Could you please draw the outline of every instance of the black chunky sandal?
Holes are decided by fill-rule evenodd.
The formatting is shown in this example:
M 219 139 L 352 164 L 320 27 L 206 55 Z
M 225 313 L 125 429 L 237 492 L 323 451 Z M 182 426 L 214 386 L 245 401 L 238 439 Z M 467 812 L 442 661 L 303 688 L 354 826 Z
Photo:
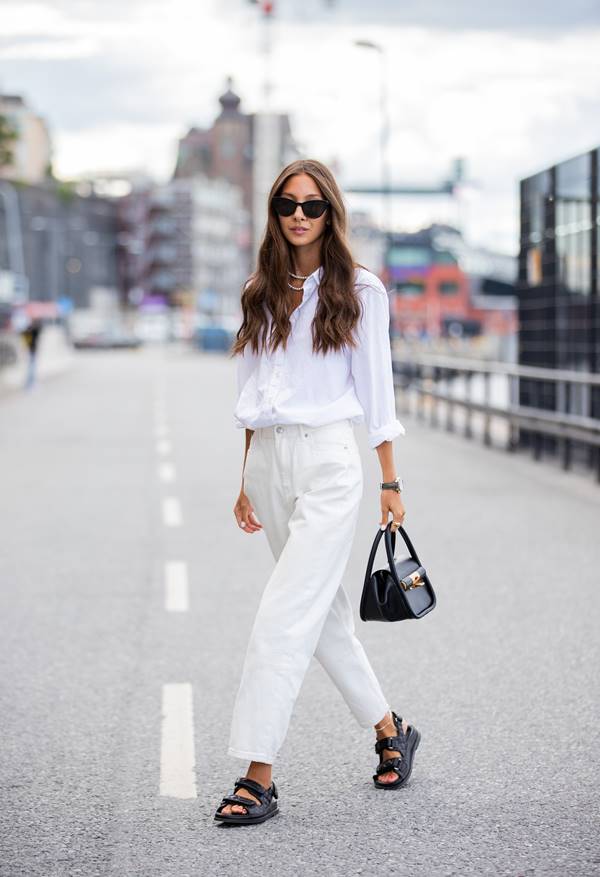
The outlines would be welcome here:
M 274 781 L 268 790 L 257 782 L 246 777 L 239 777 L 236 781 L 233 794 L 223 798 L 214 815 L 214 819 L 231 824 L 254 824 L 259 823 L 275 815 L 279 812 L 277 801 L 278 793 Z M 236 804 L 247 808 L 247 813 L 222 813 L 223 808 L 229 804 Z M 260 804 L 249 798 L 235 794 L 239 788 L 244 788 L 260 800 Z
M 380 762 L 373 777 L 374 783 L 377 788 L 388 789 L 395 789 L 405 784 L 409 778 L 412 770 L 414 754 L 419 744 L 421 737 L 420 732 L 413 726 L 409 725 L 405 734 L 401 718 L 392 710 L 392 715 L 397 732 L 396 736 L 382 738 L 376 741 L 375 750 L 380 758 Z M 390 782 L 382 782 L 377 778 L 382 774 L 392 771 L 398 774 L 398 780 Z M 382 759 L 382 753 L 384 749 L 399 751 L 402 757 Z

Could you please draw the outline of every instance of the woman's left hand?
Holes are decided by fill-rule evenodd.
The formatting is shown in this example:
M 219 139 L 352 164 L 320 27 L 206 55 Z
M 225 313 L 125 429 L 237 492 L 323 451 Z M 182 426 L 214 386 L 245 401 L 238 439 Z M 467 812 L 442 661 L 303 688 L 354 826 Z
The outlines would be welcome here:
M 381 523 L 382 529 L 387 526 L 389 513 L 392 513 L 392 522 L 400 522 L 396 525 L 392 524 L 390 529 L 395 532 L 399 525 L 403 525 L 406 512 L 401 498 L 401 494 L 394 490 L 384 489 L 381 492 L 381 508 L 382 514 Z

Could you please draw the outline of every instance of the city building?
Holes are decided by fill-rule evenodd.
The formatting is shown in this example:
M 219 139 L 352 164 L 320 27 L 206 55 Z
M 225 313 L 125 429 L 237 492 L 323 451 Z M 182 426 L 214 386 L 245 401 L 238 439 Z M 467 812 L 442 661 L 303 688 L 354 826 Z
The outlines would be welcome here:
M 381 275 L 384 269 L 386 249 L 386 235 L 374 221 L 371 214 L 363 210 L 348 210 L 348 237 L 354 259 L 375 274 Z
M 190 243 L 192 274 L 192 289 L 198 293 L 197 305 L 199 312 L 210 315 L 216 314 L 222 319 L 237 322 L 241 289 L 251 270 L 250 260 L 251 228 L 250 216 L 243 204 L 241 189 L 223 178 L 207 179 L 195 178 L 192 184 L 191 195 L 192 221 L 190 231 Z
M 9 291 L 5 303 L 11 306 L 29 302 L 70 302 L 72 307 L 78 309 L 92 308 L 97 299 L 112 299 L 118 306 L 117 239 L 117 219 L 115 202 L 94 196 L 82 197 L 64 187 L 50 186 L 14 185 L 6 181 L 0 181 L 0 275 L 5 278 L 5 288 Z
M 598 372 L 600 363 L 600 339 L 598 301 L 598 231 L 599 149 L 595 149 L 544 170 L 521 181 L 521 236 L 519 262 L 519 362 L 530 365 Z
M 241 99 L 232 89 L 232 79 L 228 78 L 226 91 L 218 98 L 222 109 L 209 129 L 193 127 L 179 142 L 174 179 L 188 179 L 200 175 L 209 178 L 222 178 L 240 188 L 243 196 L 242 203 L 251 216 L 251 249 L 254 262 L 265 228 L 267 196 L 274 179 L 283 167 L 299 155 L 293 140 L 287 114 L 275 113 L 245 113 L 240 110 Z
M 596 148 L 552 166 L 522 180 L 520 184 L 521 226 L 518 281 L 519 309 L 518 360 L 524 365 L 598 373 L 600 369 L 600 316 L 598 278 L 600 223 L 598 211 L 598 197 L 600 189 L 600 149 Z M 524 405 L 596 418 L 600 417 L 600 388 L 579 387 L 567 397 L 562 386 L 556 382 L 520 379 L 520 402 Z M 557 441 L 551 435 L 543 438 L 543 449 L 556 450 Z M 574 451 L 581 456 L 589 456 L 589 448 L 584 446 Z M 524 431 L 524 443 L 529 439 Z
M 517 328 L 515 288 L 516 262 L 512 257 L 469 246 L 457 229 L 441 225 L 433 225 L 414 233 L 393 233 L 388 235 L 384 266 L 381 276 L 390 292 L 392 334 L 405 338 L 432 338 L 486 335 L 513 338 Z
M 170 308 L 180 307 L 216 318 L 233 317 L 237 314 L 241 289 L 249 271 L 250 245 L 250 216 L 243 204 L 243 193 L 239 187 L 222 178 L 210 178 L 196 171 L 194 177 L 174 179 L 165 184 L 136 188 L 119 202 L 121 276 L 126 297 L 130 304 L 143 308 L 154 307 Z
M 250 212 L 252 205 L 252 167 L 253 163 L 252 140 L 253 116 L 240 111 L 241 98 L 231 90 L 232 79 L 228 78 L 226 91 L 219 98 L 221 109 L 212 126 L 206 129 L 192 127 L 179 142 L 175 169 L 173 175 L 173 179 L 190 178 L 197 176 L 212 178 L 220 177 L 225 179 L 242 189 L 244 207 Z
M 51 140 L 46 123 L 28 107 L 22 96 L 14 95 L 0 94 L 0 116 L 4 117 L 9 127 L 15 132 L 16 136 L 11 145 L 12 159 L 10 163 L 0 166 L 0 178 L 34 184 L 40 183 L 48 176 L 51 159 Z

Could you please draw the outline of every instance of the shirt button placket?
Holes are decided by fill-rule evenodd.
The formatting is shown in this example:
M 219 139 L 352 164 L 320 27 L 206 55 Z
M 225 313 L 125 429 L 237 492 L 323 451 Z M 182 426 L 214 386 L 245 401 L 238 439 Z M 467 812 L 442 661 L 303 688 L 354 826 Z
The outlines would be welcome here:
M 280 385 L 282 368 L 281 361 L 281 356 L 278 355 L 275 362 L 269 387 L 268 399 L 272 411 L 274 407 L 273 402 Z

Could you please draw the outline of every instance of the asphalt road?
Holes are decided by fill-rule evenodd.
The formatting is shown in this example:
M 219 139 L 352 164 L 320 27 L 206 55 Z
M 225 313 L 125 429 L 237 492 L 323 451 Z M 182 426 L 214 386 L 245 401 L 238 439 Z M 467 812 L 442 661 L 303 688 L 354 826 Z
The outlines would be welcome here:
M 600 605 L 600 487 L 577 476 L 437 431 L 403 415 L 407 435 L 395 441 L 397 466 L 405 481 L 406 526 L 438 591 L 438 608 L 421 621 L 379 625 L 359 621 L 358 604 L 366 558 L 380 518 L 377 458 L 358 427 L 366 479 L 361 518 L 345 582 L 354 600 L 359 635 L 396 711 L 420 728 L 422 738 L 410 784 L 394 793 L 373 788 L 374 735 L 360 728 L 316 660 L 309 668 L 274 775 L 280 790 L 280 815 L 264 824 L 229 830 L 213 822 L 214 809 L 247 765 L 225 755 L 231 711 L 254 611 L 273 563 L 264 534 L 247 535 L 236 527 L 232 509 L 239 487 L 243 434 L 233 426 L 234 366 L 224 356 L 160 350 L 78 354 L 74 369 L 26 393 L 0 400 L 0 716 L 0 874 L 10 877 L 224 875 L 443 875 L 600 875 L 598 832 L 598 612 Z

